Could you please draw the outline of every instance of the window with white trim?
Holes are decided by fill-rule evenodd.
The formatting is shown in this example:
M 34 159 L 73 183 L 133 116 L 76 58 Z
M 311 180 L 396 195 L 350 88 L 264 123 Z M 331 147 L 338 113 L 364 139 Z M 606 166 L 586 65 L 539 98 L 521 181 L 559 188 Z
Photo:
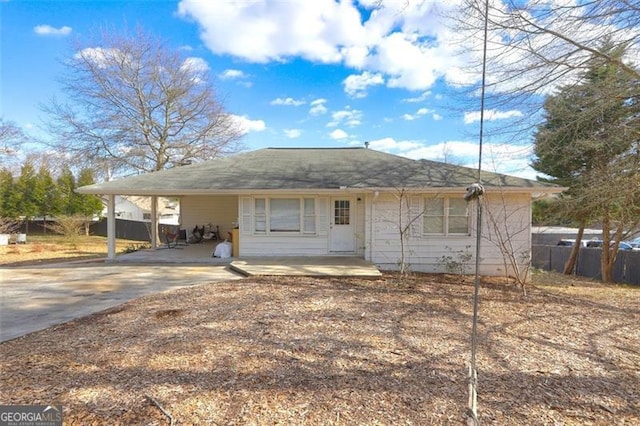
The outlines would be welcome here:
M 254 201 L 254 231 L 257 233 L 266 233 L 266 199 L 262 198 L 256 198 Z
M 469 230 L 470 226 L 467 202 L 463 198 L 443 197 L 429 198 L 425 199 L 425 205 L 423 217 L 423 234 L 450 235 L 469 235 Z
M 257 234 L 274 233 L 291 233 L 316 234 L 316 211 L 314 198 L 254 198 L 254 231 Z
M 303 228 L 303 233 L 308 234 L 316 234 L 316 223 L 315 202 L 315 198 L 303 198 L 304 207 Z

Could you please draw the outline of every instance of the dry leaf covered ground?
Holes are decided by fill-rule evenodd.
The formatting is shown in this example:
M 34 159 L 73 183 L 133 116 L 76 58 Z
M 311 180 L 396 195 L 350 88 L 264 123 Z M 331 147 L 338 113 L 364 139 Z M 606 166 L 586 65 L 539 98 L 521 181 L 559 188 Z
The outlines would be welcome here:
M 451 276 L 415 275 L 402 284 L 389 274 L 381 281 L 272 277 L 194 287 L 146 297 L 105 312 L 0 344 L 0 401 L 4 404 L 49 403 L 63 404 L 66 424 L 169 424 L 168 414 L 180 425 L 239 424 L 308 425 L 464 424 L 467 401 L 467 375 L 472 308 L 472 284 Z M 495 281 L 485 282 L 481 290 L 478 363 L 480 420 L 486 424 L 613 424 L 640 424 L 640 289 L 599 284 L 576 280 L 571 285 L 557 284 L 556 275 L 543 275 L 525 297 L 512 287 Z

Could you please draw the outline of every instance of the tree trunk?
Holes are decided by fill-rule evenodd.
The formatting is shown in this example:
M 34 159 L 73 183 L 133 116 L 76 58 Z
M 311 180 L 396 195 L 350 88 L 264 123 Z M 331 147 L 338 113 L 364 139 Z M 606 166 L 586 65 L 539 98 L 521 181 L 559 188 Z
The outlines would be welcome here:
M 601 264 L 601 271 L 602 281 L 606 283 L 612 282 L 612 270 L 613 262 L 610 261 L 611 254 L 610 241 L 610 222 L 608 217 L 604 217 L 602 223 L 602 237 L 603 245 L 602 243 Z
M 601 267 L 602 282 L 609 283 L 613 282 L 613 277 L 612 270 L 613 265 L 608 263 L 607 263 L 603 260 Z M 610 252 L 610 249 L 606 248 L 603 247 L 603 258 L 605 257 L 604 254 L 606 252 Z M 607 256 L 607 260 L 609 257 L 611 256 Z
M 621 241 L 624 231 L 624 226 L 622 222 L 620 222 L 617 227 L 615 231 L 615 236 L 612 241 L 609 228 L 607 234 L 609 240 L 608 244 L 607 257 L 607 263 L 602 265 L 602 274 L 604 282 L 614 282 L 613 277 L 613 268 L 615 264 L 619 249 L 619 245 Z M 603 247 L 605 243 L 604 240 L 604 226 L 603 229 Z M 603 255 L 604 253 L 604 246 L 603 248 Z
M 563 273 L 569 275 L 574 273 L 576 263 L 581 246 L 581 242 L 583 237 L 585 225 L 585 221 L 580 221 L 578 233 L 569 258 L 565 264 Z

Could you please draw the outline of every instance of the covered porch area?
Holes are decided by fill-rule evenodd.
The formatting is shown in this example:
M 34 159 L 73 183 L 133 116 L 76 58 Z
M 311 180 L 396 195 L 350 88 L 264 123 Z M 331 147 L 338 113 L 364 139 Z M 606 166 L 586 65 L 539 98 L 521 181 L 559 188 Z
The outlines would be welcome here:
M 241 274 L 247 276 L 338 276 L 342 277 L 353 276 L 371 278 L 378 278 L 382 276 L 380 272 L 374 264 L 356 256 L 271 256 L 259 257 L 255 256 L 247 257 L 216 258 L 211 257 L 217 242 L 207 242 L 198 244 L 180 245 L 175 248 L 161 248 L 140 250 L 132 253 L 118 255 L 112 262 L 126 264 L 197 264 L 224 265 Z

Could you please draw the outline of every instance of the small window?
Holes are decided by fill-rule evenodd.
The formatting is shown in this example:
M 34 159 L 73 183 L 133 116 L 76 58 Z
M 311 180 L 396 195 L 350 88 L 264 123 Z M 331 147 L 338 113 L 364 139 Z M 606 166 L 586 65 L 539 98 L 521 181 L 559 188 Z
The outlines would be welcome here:
M 143 213 L 143 220 L 151 220 L 151 214 L 149 213 Z
M 425 205 L 423 223 L 423 234 L 429 234 L 452 235 L 469 235 L 469 218 L 467 202 L 463 199 L 444 197 L 446 198 L 429 198 L 425 199 Z
M 335 200 L 334 205 L 334 225 L 350 225 L 350 200 Z

